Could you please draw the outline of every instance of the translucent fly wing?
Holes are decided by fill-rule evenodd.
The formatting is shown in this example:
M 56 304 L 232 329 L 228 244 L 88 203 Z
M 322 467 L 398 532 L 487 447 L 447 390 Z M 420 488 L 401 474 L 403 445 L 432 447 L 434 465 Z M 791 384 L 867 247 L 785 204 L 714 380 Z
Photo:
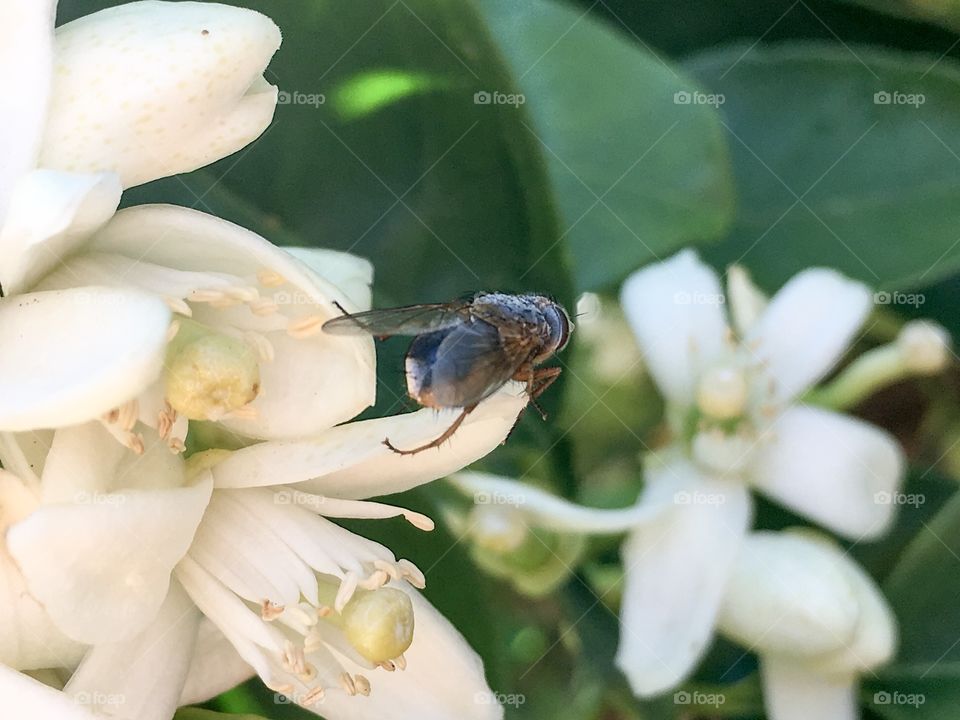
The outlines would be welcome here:
M 434 400 L 440 405 L 447 407 L 467 407 L 479 402 L 494 393 L 513 377 L 522 366 L 531 358 L 534 348 L 521 343 L 503 343 L 498 328 L 485 322 L 463 323 L 449 332 L 438 346 L 431 373 L 431 389 Z
M 398 335 L 416 336 L 425 333 L 454 327 L 464 321 L 468 303 L 440 303 L 416 305 L 385 309 L 378 309 L 346 315 L 327 321 L 323 326 L 323 332 L 348 335 L 365 334 L 384 337 Z

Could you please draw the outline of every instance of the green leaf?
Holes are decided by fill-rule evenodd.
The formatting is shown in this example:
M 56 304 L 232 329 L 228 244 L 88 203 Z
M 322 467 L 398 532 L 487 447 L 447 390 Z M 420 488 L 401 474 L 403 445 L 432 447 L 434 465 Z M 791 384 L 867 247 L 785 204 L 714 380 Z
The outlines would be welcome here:
M 914 0 L 845 0 L 848 2 L 855 3 L 889 15 L 934 23 L 954 31 L 960 30 L 960 3 L 955 0 L 925 0 L 921 3 Z
M 728 153 L 714 106 L 693 101 L 697 88 L 682 73 L 629 38 L 615 32 L 580 10 L 547 0 L 477 0 L 513 70 L 535 123 L 519 130 L 542 145 L 563 216 L 562 236 L 571 248 L 575 280 L 580 291 L 612 285 L 644 262 L 663 257 L 681 246 L 716 239 L 727 229 L 734 207 Z M 509 90 L 499 86 L 488 86 L 488 91 Z
M 960 663 L 960 615 L 957 611 L 957 600 L 960 596 L 960 494 L 956 494 L 929 523 L 923 523 L 923 527 L 903 552 L 898 563 L 884 583 L 884 589 L 900 623 L 901 637 L 897 665 L 933 665 L 943 663 Z
M 223 713 L 192 707 L 186 707 L 178 710 L 174 716 L 174 720 L 265 720 L 262 716 L 249 714 L 233 714 Z
M 719 265 L 740 261 L 753 270 L 763 285 L 776 286 L 804 267 L 827 264 L 877 287 L 896 288 L 928 284 L 960 270 L 960 250 L 956 229 L 960 220 L 960 73 L 950 60 L 858 47 L 796 42 L 770 48 L 729 47 L 697 58 L 687 65 L 713 92 L 724 95 L 723 111 L 731 140 L 740 202 L 732 234 L 710 256 Z

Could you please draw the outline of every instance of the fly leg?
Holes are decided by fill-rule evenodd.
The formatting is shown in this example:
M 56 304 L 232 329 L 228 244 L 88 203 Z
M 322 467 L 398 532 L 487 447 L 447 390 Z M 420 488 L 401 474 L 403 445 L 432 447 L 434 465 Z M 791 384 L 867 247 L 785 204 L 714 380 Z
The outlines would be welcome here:
M 389 439 L 387 438 L 382 441 L 385 446 L 395 453 L 401 455 L 412 455 L 432 448 L 439 447 L 454 435 L 469 413 L 475 409 L 477 405 L 474 404 L 464 408 L 451 425 L 439 436 L 432 441 L 421 446 L 407 450 L 402 450 L 393 445 Z
M 514 379 L 525 381 L 527 385 L 526 390 L 530 403 L 538 412 L 544 421 L 548 418 L 544 410 L 540 407 L 536 400 L 548 387 L 554 383 L 563 369 L 559 367 L 551 367 L 533 369 L 532 367 L 524 373 L 525 377 L 515 377 Z
M 543 419 L 548 419 L 545 411 L 536 403 L 536 399 L 555 381 L 561 372 L 562 368 L 554 367 L 535 369 L 531 366 L 529 369 L 523 370 L 514 376 L 514 380 L 526 382 L 527 386 L 526 390 L 530 402 L 539 413 Z M 526 408 L 525 406 L 518 414 L 514 423 L 501 445 L 507 442 L 519 423 Z

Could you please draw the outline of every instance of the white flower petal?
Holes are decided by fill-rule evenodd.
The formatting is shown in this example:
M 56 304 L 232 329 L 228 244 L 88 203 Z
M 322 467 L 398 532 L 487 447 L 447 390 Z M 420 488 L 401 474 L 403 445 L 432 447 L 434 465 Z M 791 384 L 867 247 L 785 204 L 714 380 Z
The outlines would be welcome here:
M 112 173 L 82 174 L 43 170 L 35 170 L 24 175 L 14 187 L 11 195 L 5 223 L 0 228 L 0 251 L 6 260 L 0 268 L 0 281 L 7 295 L 26 291 L 44 274 L 62 264 L 72 251 L 85 241 L 113 215 L 120 201 L 121 191 L 118 177 Z
M 832 678 L 820 675 L 802 663 L 792 659 L 766 655 L 761 660 L 760 666 L 764 690 L 764 700 L 768 716 L 772 720 L 809 720 L 816 718 L 835 720 L 855 720 L 859 717 L 856 695 L 856 681 L 854 677 Z
M 45 167 L 85 172 L 112 170 L 120 175 L 124 188 L 201 167 L 235 152 L 259 136 L 272 120 L 277 90 L 264 81 L 261 74 L 280 43 L 280 31 L 270 19 L 254 11 L 212 3 L 131 2 L 86 16 L 58 28 L 56 38 L 56 71 L 40 162 Z
M 217 627 L 208 618 L 202 618 L 198 632 L 195 648 L 179 704 L 186 705 L 204 702 L 234 687 L 255 674 L 253 668 L 242 659 L 235 648 Z
M 372 305 L 372 295 L 371 286 L 373 281 L 374 269 L 370 261 L 350 253 L 325 249 L 297 247 L 283 247 L 287 252 L 305 264 L 326 281 L 339 288 L 352 301 L 348 309 L 354 312 L 369 310 Z
M 704 479 L 697 483 L 687 483 L 684 492 L 676 494 L 678 505 L 649 524 L 638 527 L 628 538 L 622 550 L 626 579 L 621 609 L 621 634 L 615 661 L 638 696 L 655 695 L 677 685 L 691 673 L 710 643 L 713 627 L 730 571 L 750 521 L 751 508 L 749 495 L 742 486 L 722 481 Z M 681 467 L 675 471 L 686 476 L 688 471 Z M 669 473 L 675 470 L 667 466 L 662 472 Z
M 4 628 L 0 636 L 0 663 L 23 670 L 56 667 L 71 668 L 77 663 L 85 650 L 84 646 L 69 639 L 57 628 L 41 604 L 29 594 L 20 571 L 7 552 L 4 542 L 0 547 L 0 627 Z M 37 499 L 17 477 L 6 471 L 0 469 L 0 529 L 4 529 L 29 515 L 37 506 Z
M 821 379 L 837 362 L 853 340 L 871 308 L 871 294 L 867 287 L 849 279 L 832 270 L 812 269 L 796 275 L 774 295 L 765 311 L 745 339 L 745 344 L 756 361 L 763 364 L 772 382 L 772 393 L 774 401 L 787 402 Z
M 225 417 L 220 421 L 223 426 L 243 436 L 267 439 L 281 439 L 313 436 L 353 417 L 373 402 L 375 386 L 372 358 L 368 358 L 363 349 L 369 339 L 321 334 L 307 338 L 293 338 L 282 331 L 265 335 L 274 350 L 274 360 L 260 363 L 260 393 L 250 404 L 257 414 L 253 419 Z M 358 363 L 358 356 L 362 356 L 362 364 Z
M 767 307 L 768 300 L 761 290 L 755 286 L 747 270 L 739 265 L 733 265 L 728 268 L 727 275 L 727 294 L 729 305 L 729 312 L 735 328 L 741 337 L 746 336 Z
M 903 454 L 894 438 L 880 429 L 859 420 L 826 410 L 804 406 L 795 406 L 784 412 L 773 422 L 768 440 L 759 445 L 748 471 L 754 485 L 768 496 L 835 532 L 856 539 L 875 537 L 883 533 L 891 521 L 895 507 L 892 496 L 899 488 L 904 476 L 905 462 Z
M 3 664 L 0 664 L 0 694 L 4 699 L 4 713 L 13 718 L 30 718 L 34 720 L 96 720 L 94 715 L 65 694 Z
M 79 662 L 86 649 L 85 645 L 69 638 L 56 626 L 41 604 L 30 595 L 19 569 L 6 552 L 0 552 L 0 627 L 4 628 L 0 636 L 0 664 L 26 670 L 54 667 L 73 668 Z
M 485 681 L 481 661 L 455 628 L 416 591 L 398 584 L 393 586 L 408 593 L 413 603 L 415 618 L 413 643 L 404 654 L 407 662 L 407 670 L 392 673 L 377 671 L 372 673 L 341 656 L 343 665 L 370 678 L 371 692 L 369 697 L 358 696 L 350 697 L 341 692 L 328 692 L 324 700 L 313 709 L 329 720 L 452 720 L 497 720 L 503 717 L 503 709 Z
M 43 604 L 54 621 L 71 638 L 90 643 L 126 640 L 145 628 L 156 615 L 167 594 L 171 570 L 187 550 L 209 500 L 212 484 L 208 475 L 190 487 L 151 491 L 133 490 L 92 499 L 85 505 L 46 505 L 7 531 L 8 549 L 23 572 L 31 593 Z
M 0 356 L 0 429 L 10 431 L 66 426 L 96 418 L 132 398 L 149 385 L 160 373 L 170 317 L 169 309 L 158 298 L 137 292 L 94 288 L 84 288 L 13 296 L 0 300 L 0 346 L 5 350 Z
M 0 142 L 0 156 L 4 159 L 0 165 L 0 227 L 2 227 L 11 193 L 19 178 L 35 166 L 47 112 L 53 67 L 53 34 L 56 0 L 5 0 L 0 6 L 0 67 L 5 85 L 0 95 L 0 121 L 4 130 Z
M 531 485 L 480 472 L 462 472 L 451 476 L 450 480 L 464 493 L 472 495 L 476 504 L 502 504 L 517 508 L 527 523 L 533 526 L 562 532 L 583 533 L 618 533 L 630 530 L 642 523 L 651 521 L 662 512 L 673 507 L 672 498 L 663 498 L 662 502 L 638 502 L 635 506 L 621 509 L 606 509 L 585 507 L 553 495 Z
M 140 633 L 127 641 L 97 644 L 89 651 L 64 688 L 64 693 L 94 711 L 133 720 L 169 720 L 175 711 L 186 679 L 201 615 L 178 582 L 173 581 L 166 599 L 153 621 Z
M 724 297 L 717 275 L 697 258 L 696 253 L 687 249 L 666 261 L 648 266 L 631 275 L 620 290 L 623 309 L 641 348 L 645 361 L 663 394 L 674 403 L 685 406 L 693 401 L 698 374 L 723 351 L 727 327 L 723 309 Z
M 44 503 L 79 503 L 91 501 L 97 497 L 123 489 L 157 489 L 178 487 L 183 484 L 184 463 L 182 457 L 170 452 L 165 442 L 160 441 L 155 432 L 148 430 L 142 432 L 145 449 L 143 454 L 137 455 L 120 443 L 97 421 L 56 430 L 43 472 L 41 489 Z
M 438 411 L 430 409 L 384 418 L 348 423 L 329 430 L 311 441 L 263 443 L 236 451 L 212 469 L 217 487 L 249 487 L 301 483 L 300 489 L 317 494 L 348 499 L 359 499 L 403 491 L 459 470 L 490 452 L 504 440 L 527 401 L 521 384 L 511 383 L 478 406 L 467 418 L 451 439 L 438 448 L 407 456 L 398 455 L 382 444 L 387 437 L 399 448 L 416 447 L 441 435 L 455 419 L 459 410 Z

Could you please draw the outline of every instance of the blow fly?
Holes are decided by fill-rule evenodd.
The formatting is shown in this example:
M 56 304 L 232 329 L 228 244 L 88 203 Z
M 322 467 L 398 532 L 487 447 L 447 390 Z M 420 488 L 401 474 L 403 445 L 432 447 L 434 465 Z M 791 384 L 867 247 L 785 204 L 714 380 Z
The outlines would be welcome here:
M 431 442 L 412 449 L 398 449 L 386 438 L 384 444 L 398 454 L 409 455 L 439 446 L 451 437 L 477 405 L 511 380 L 525 382 L 527 395 L 536 407 L 536 399 L 560 376 L 560 367 L 537 367 L 565 347 L 573 327 L 568 314 L 560 304 L 542 295 L 480 292 L 467 299 L 447 303 L 423 304 L 349 314 L 327 321 L 322 330 L 336 334 L 366 333 L 381 338 L 398 335 L 415 336 L 404 358 L 408 395 L 422 406 L 433 408 L 458 408 L 462 410 L 449 428 Z

